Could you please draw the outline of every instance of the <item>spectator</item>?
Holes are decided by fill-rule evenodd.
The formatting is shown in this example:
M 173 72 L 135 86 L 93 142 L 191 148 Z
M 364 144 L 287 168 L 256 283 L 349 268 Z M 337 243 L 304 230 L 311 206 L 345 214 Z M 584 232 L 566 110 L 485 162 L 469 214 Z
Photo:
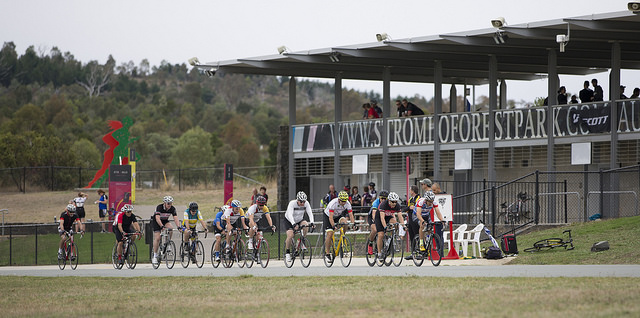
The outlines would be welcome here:
M 362 202 L 362 197 L 359 193 L 358 188 L 357 186 L 353 186 L 351 190 L 351 194 L 352 204 L 354 206 L 361 206 Z
M 431 189 L 434 193 L 435 194 L 446 194 L 446 192 L 442 191 L 442 190 L 439 184 L 438 183 L 434 183 L 431 185 Z
M 252 205 L 256 203 L 256 200 L 258 196 L 258 192 L 257 188 L 253 188 L 252 193 L 251 199 L 251 203 Z
M 418 186 L 412 185 L 410 188 L 410 194 L 411 196 L 408 201 L 407 206 L 408 204 L 407 219 L 407 227 L 409 235 L 410 241 L 412 243 L 417 233 L 415 230 L 416 226 L 412 216 L 414 208 L 416 204 L 420 198 Z M 404 259 L 410 260 L 413 256 L 409 255 Z
M 108 196 L 106 195 L 104 190 L 98 188 L 97 192 L 99 196 L 100 196 L 98 200 L 94 202 L 94 204 L 98 204 L 99 213 L 99 217 L 102 222 L 101 223 L 102 230 L 101 233 L 106 233 L 106 223 L 104 222 L 106 217 L 107 217 L 107 212 Z
M 627 99 L 627 97 L 624 93 L 626 86 L 622 85 L 620 85 L 620 99 Z
M 259 196 L 261 196 L 265 198 L 268 203 L 268 194 L 266 192 L 267 190 L 265 186 L 261 186 L 260 188 L 260 192 Z M 257 197 L 256 198 L 257 200 Z M 266 206 L 266 203 L 265 204 Z
M 375 184 L 374 182 L 370 182 L 369 185 L 369 192 L 372 198 L 372 201 L 375 201 L 377 197 L 377 191 L 375 189 Z
M 380 117 L 373 107 L 368 103 L 367 103 L 363 105 L 368 111 L 367 119 L 375 119 L 380 118 Z
M 572 104 L 576 104 L 580 102 L 577 100 L 577 96 L 575 94 L 571 96 L 571 97 L 570 103 Z
M 404 106 L 405 107 L 407 116 L 417 116 L 424 115 L 424 113 L 419 107 L 414 104 L 409 102 L 405 99 L 404 100 L 403 98 L 402 103 Z
M 398 117 L 406 117 L 406 108 L 402 104 L 400 100 L 396 100 L 397 111 L 398 113 Z
M 592 99 L 594 102 L 603 101 L 603 91 L 602 87 L 598 85 L 598 82 L 596 78 L 592 79 L 592 84 L 594 88 L 594 92 L 593 99 Z
M 349 185 L 345 185 L 343 188 L 344 192 L 346 192 L 347 193 L 349 197 L 348 202 L 349 200 L 349 203 L 353 205 L 352 203 L 352 199 L 351 194 L 350 187 Z
M 583 103 L 591 102 L 593 99 L 594 91 L 589 88 L 589 81 L 584 81 L 584 87 L 579 93 L 580 102 Z
M 640 98 L 640 88 L 636 87 L 635 89 L 634 87 L 633 94 L 629 97 L 632 99 Z
M 361 201 L 361 206 L 365 207 L 367 206 L 371 206 L 372 201 L 373 201 L 370 193 L 369 192 L 369 187 L 365 185 L 363 188 L 363 193 Z
M 334 199 L 337 198 L 337 194 L 338 195 L 333 184 L 329 185 L 329 192 L 325 196 L 322 202 L 323 202 L 323 207 L 327 208 L 326 207 L 329 202 Z
M 566 90 L 565 86 L 561 86 L 558 91 L 557 101 L 558 105 L 563 105 L 567 104 L 568 100 L 567 99 Z
M 427 178 L 425 178 L 420 181 L 420 182 L 423 192 L 430 191 L 431 189 L 432 184 L 433 184 L 431 180 Z
M 371 105 L 372 109 L 374 109 L 380 118 L 383 117 L 383 112 L 380 106 L 377 105 L 377 100 L 373 99 L 371 101 Z
M 362 105 L 363 111 L 363 119 L 368 119 L 369 113 L 370 104 L 366 103 Z

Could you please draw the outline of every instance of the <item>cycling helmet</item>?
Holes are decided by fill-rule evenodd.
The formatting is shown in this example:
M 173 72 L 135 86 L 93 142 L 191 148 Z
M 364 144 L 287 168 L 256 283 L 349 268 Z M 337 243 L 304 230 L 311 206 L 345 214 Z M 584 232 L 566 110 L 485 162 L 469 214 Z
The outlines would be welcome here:
M 338 199 L 341 201 L 347 201 L 349 198 L 348 193 L 344 191 L 340 191 L 338 194 Z
M 369 185 L 370 186 L 375 187 L 375 183 L 374 182 L 370 182 Z
M 232 201 L 230 206 L 232 207 L 236 207 L 238 208 L 242 207 L 242 205 L 240 201 L 238 200 L 234 200 Z
M 381 190 L 378 195 L 381 199 L 385 199 L 389 196 L 389 192 L 385 190 Z
M 265 205 L 267 201 L 265 197 L 261 196 L 258 196 L 256 200 L 256 203 L 260 206 L 261 206 Z
M 173 203 L 173 200 L 172 196 L 164 196 L 163 201 L 165 203 Z
M 297 194 L 297 200 L 303 202 L 307 200 L 307 196 L 304 191 L 299 191 Z
M 125 212 L 132 211 L 134 210 L 133 206 L 129 204 L 125 204 L 121 209 L 121 212 Z
M 68 204 L 66 208 L 69 212 L 75 212 L 76 210 L 76 206 L 73 204 Z
M 197 203 L 195 202 L 190 202 L 189 205 L 189 210 L 193 211 L 197 211 L 198 209 L 199 208 Z
M 387 199 L 389 200 L 387 201 L 396 202 L 400 200 L 398 199 L 400 199 L 398 194 L 394 192 L 390 192 Z
M 432 203 L 435 199 L 435 194 L 431 191 L 426 191 L 424 195 L 424 199 L 428 201 L 432 201 Z

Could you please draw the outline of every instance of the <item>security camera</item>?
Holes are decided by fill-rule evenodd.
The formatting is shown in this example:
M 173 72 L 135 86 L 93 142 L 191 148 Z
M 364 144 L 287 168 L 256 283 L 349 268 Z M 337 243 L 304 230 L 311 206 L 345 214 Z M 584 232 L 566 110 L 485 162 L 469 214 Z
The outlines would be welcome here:
M 289 52 L 288 48 L 285 46 L 281 46 L 277 48 L 278 53 L 280 54 L 284 54 Z
M 188 61 L 190 65 L 195 66 L 200 64 L 199 59 L 196 57 L 192 57 L 194 58 L 190 58 Z
M 386 41 L 391 39 L 389 35 L 385 33 L 379 33 L 381 34 L 376 34 L 376 40 L 379 42 Z
M 558 34 L 557 36 L 556 34 L 556 42 L 559 43 L 565 43 L 569 41 L 569 37 L 566 35 L 562 34 Z
M 495 19 L 490 20 L 493 27 L 497 29 L 501 28 L 506 25 L 506 22 L 504 17 L 499 17 Z
M 634 13 L 640 13 L 640 1 L 633 1 L 628 3 L 628 10 L 633 12 Z

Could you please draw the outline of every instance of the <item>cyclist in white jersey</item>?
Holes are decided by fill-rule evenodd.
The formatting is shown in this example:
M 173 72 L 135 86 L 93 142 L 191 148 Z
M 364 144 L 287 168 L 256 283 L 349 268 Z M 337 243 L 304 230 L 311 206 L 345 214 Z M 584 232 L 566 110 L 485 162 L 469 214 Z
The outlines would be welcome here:
M 285 257 L 287 262 L 290 262 L 291 257 L 290 254 L 290 247 L 294 234 L 294 230 L 298 230 L 301 226 L 305 226 L 308 224 L 304 219 L 305 212 L 309 216 L 309 221 L 313 227 L 314 217 L 309 203 L 307 200 L 307 195 L 302 191 L 298 192 L 295 200 L 291 200 L 285 213 L 285 226 L 287 237 L 285 242 L 286 248 Z M 304 228 L 302 232 L 306 235 L 308 229 Z
M 335 227 L 335 223 L 346 223 L 346 215 L 348 214 L 350 218 L 350 224 L 354 226 L 355 221 L 351 205 L 348 201 L 348 194 L 344 191 L 340 191 L 337 198 L 331 200 L 325 209 L 323 217 L 323 226 L 326 232 L 325 247 L 325 256 L 329 262 L 333 262 L 329 251 L 331 247 Z

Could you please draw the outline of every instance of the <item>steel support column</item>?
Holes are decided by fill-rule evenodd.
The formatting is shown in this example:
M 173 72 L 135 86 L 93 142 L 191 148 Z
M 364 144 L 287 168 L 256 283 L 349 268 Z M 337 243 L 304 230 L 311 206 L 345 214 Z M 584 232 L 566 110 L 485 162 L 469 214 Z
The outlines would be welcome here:
M 488 154 L 488 178 L 490 182 L 496 182 L 496 177 L 495 150 L 495 111 L 497 107 L 497 85 L 498 81 L 497 74 L 497 59 L 495 55 L 489 55 L 489 108 L 488 147 L 489 145 Z
M 382 156 L 382 187 L 380 190 L 384 189 L 388 191 L 390 188 L 389 157 L 388 146 L 388 137 L 389 131 L 388 120 L 390 117 L 391 112 L 390 111 L 391 106 L 390 99 L 390 92 L 391 70 L 388 66 L 383 69 L 383 99 L 382 103 L 383 115 L 383 125 L 382 148 L 383 151 Z
M 341 190 L 343 186 L 340 177 L 340 144 L 339 140 L 340 136 L 340 131 L 339 126 L 342 119 L 342 73 L 337 73 L 335 77 L 335 82 L 334 86 L 335 90 L 334 94 L 335 98 L 334 123 L 334 160 L 333 183 L 336 189 Z
M 439 119 L 441 113 L 442 115 L 442 95 L 443 73 L 442 61 L 436 59 L 434 67 L 434 128 L 433 132 L 434 136 L 433 168 L 433 176 L 434 180 L 440 180 L 441 178 L 440 167 L 441 169 L 440 150 L 440 142 Z
M 295 172 L 293 152 L 294 134 L 294 126 L 296 123 L 296 90 L 297 92 L 296 83 L 297 83 L 295 77 L 291 77 L 289 80 L 289 119 L 288 158 L 288 197 L 291 198 L 295 197 L 296 191 Z

